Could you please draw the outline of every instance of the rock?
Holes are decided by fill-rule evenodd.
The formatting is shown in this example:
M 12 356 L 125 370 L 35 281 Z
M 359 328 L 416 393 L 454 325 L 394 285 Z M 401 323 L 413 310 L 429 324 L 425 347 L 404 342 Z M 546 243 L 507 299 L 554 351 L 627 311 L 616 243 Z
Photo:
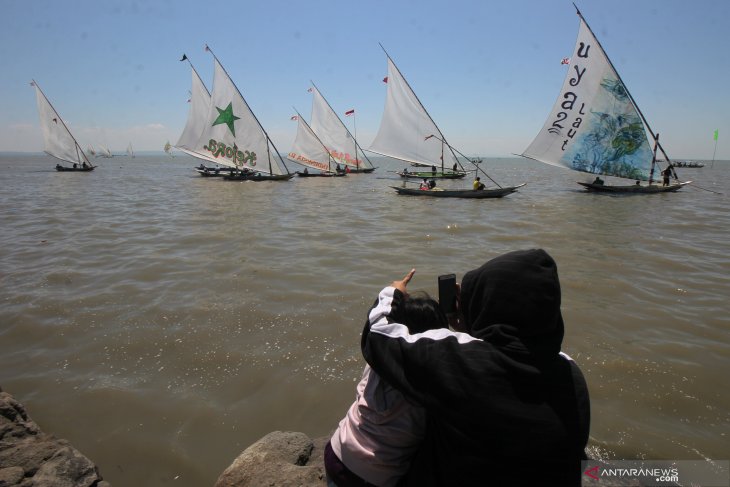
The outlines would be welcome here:
M 111 487 L 108 483 L 104 482 L 95 464 L 64 440 L 42 432 L 38 426 L 28 415 L 26 409 L 11 396 L 0 389 L 0 487 Z
M 275 486 L 280 487 L 325 486 L 326 482 L 323 462 L 324 448 L 329 438 L 323 437 L 312 441 L 305 433 L 276 431 L 268 434 L 242 452 L 220 476 L 214 487 L 260 487 Z

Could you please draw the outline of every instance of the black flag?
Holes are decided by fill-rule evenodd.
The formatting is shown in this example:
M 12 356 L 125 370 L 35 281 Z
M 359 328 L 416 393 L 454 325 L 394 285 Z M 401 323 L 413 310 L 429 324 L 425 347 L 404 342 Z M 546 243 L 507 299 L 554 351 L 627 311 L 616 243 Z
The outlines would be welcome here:
M 186 55 L 184 53 L 182 57 L 180 60 L 181 61 L 187 60 L 188 59 Z

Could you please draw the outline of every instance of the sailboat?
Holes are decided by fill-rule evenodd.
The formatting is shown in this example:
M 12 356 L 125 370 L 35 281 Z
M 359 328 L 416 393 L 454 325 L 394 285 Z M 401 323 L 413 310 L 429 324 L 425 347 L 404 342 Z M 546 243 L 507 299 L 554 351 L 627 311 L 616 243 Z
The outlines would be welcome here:
M 188 147 L 187 152 L 198 158 L 239 170 L 239 178 L 253 181 L 276 180 L 288 180 L 292 178 L 280 154 L 236 86 L 211 49 L 206 45 L 205 49 L 214 56 L 214 78 L 209 109 L 202 123 L 203 129 L 197 142 Z
M 341 168 L 323 142 L 297 111 L 297 115 L 293 117 L 298 123 L 297 133 L 292 147 L 287 157 L 290 160 L 306 167 L 303 171 L 296 171 L 300 177 L 328 177 L 345 176 L 346 172 Z M 318 172 L 310 173 L 308 168 L 316 169 Z
M 191 69 L 192 81 L 189 101 L 190 105 L 187 121 L 182 133 L 174 147 L 177 149 L 201 160 L 201 164 L 194 168 L 201 176 L 221 176 L 229 174 L 237 169 L 225 166 L 222 168 L 217 165 L 213 167 L 204 164 L 211 161 L 207 158 L 201 158 L 198 154 L 192 150 L 199 140 L 201 135 L 204 130 L 210 108 L 211 98 L 210 93 L 196 70 L 187 56 L 183 54 L 181 61 L 188 61 Z
M 310 125 L 312 129 L 336 161 L 348 167 L 350 173 L 371 173 L 376 169 L 357 142 L 356 138 L 347 128 L 344 123 L 318 89 L 313 82 L 310 90 L 313 94 L 311 121 Z M 363 158 L 358 157 L 358 149 Z
M 565 61 L 569 66 L 559 97 L 543 127 L 529 147 L 520 155 L 545 163 L 597 175 L 605 175 L 632 180 L 632 184 L 608 185 L 598 176 L 591 182 L 577 182 L 589 191 L 631 193 L 655 193 L 676 191 L 690 182 L 679 182 L 673 164 L 659 142 L 659 135 L 654 133 L 585 19 L 576 7 L 580 25 L 573 56 Z M 668 166 L 661 172 L 665 182 L 662 186 L 653 183 L 656 168 L 661 167 L 656 157 L 660 149 Z M 676 182 L 668 183 L 671 174 Z M 649 135 L 653 143 L 653 150 L 650 144 Z M 640 184 L 648 179 L 648 185 Z
M 47 154 L 71 165 L 70 167 L 66 165 L 56 164 L 56 171 L 91 171 L 95 168 L 62 119 L 35 81 L 32 79 L 31 85 L 36 89 L 36 97 L 44 143 L 44 150 Z
M 164 152 L 171 156 L 173 158 L 175 157 L 172 151 L 173 146 L 171 145 L 169 141 L 167 141 L 164 146 Z
M 96 156 L 100 156 L 106 158 L 111 158 L 114 156 L 113 155 L 110 150 L 107 146 L 101 146 Z
M 95 150 L 91 144 L 88 144 L 87 147 L 87 153 L 92 156 L 94 156 L 96 155 L 96 151 Z
M 382 45 L 381 46 L 387 57 L 388 67 L 388 75 L 384 80 L 388 86 L 384 111 L 377 134 L 367 151 L 400 160 L 421 168 L 430 168 L 430 170 L 397 172 L 403 178 L 444 178 L 449 179 L 464 178 L 466 172 L 446 139 Z
M 127 155 L 133 158 L 135 158 L 135 154 L 131 144 L 131 142 L 130 142 L 127 147 L 126 152 Z

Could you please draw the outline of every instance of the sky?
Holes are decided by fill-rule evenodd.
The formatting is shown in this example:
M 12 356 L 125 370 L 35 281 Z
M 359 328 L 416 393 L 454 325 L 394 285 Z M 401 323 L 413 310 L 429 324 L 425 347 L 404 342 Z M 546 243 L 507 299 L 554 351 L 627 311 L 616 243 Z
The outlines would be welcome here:
M 571 0 L 454 0 L 437 2 L 430 0 L 208 0 L 90 1 L 0 0 L 0 151 L 40 152 L 43 148 L 34 91 L 29 82 L 34 78 L 81 144 L 104 145 L 119 154 L 131 143 L 136 151 L 160 151 L 168 140 L 174 145 L 186 124 L 191 77 L 189 64 L 178 61 L 186 54 L 211 90 L 214 58 L 203 47 L 210 45 L 282 155 L 288 153 L 298 127 L 291 120 L 295 108 L 308 119 L 311 108 L 310 79 L 339 114 L 355 108 L 355 117 L 343 118 L 365 149 L 376 135 L 384 107 L 387 70 L 385 48 L 449 142 L 465 154 L 499 158 L 524 151 L 541 128 L 558 96 L 567 68 L 559 62 L 573 53 L 579 22 Z M 671 158 L 712 159 L 714 147 L 713 132 L 719 130 L 715 159 L 730 159 L 730 35 L 730 2 L 726 0 L 575 0 L 578 6 Z

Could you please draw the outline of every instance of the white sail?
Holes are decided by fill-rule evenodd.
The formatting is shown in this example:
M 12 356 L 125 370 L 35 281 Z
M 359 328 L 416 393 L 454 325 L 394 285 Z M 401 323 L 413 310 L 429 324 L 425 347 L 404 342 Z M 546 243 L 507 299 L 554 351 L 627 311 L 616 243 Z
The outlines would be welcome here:
M 210 105 L 202 133 L 195 145 L 188 152 L 221 165 L 240 168 L 244 167 L 257 171 L 279 175 L 289 173 L 281 167 L 286 167 L 276 151 L 272 154 L 269 138 L 235 85 L 214 55 L 215 65 L 213 87 Z
M 91 166 L 90 161 L 69 130 L 59 115 L 50 103 L 41 90 L 37 83 L 34 80 L 31 84 L 36 89 L 36 97 L 41 126 L 44 142 L 44 151 L 48 154 L 58 159 L 71 163 L 81 164 L 86 163 Z
M 210 108 L 211 95 L 191 63 L 192 79 L 190 105 L 187 121 L 184 129 L 180 137 L 175 146 L 177 148 L 191 150 L 199 140 L 201 135 L 204 130 Z
M 324 172 L 335 172 L 335 165 L 329 152 L 308 124 L 307 124 L 299 114 L 297 117 L 298 125 L 297 134 L 295 140 L 287 158 L 292 161 L 318 170 Z
M 96 155 L 96 151 L 95 150 L 91 144 L 90 143 L 87 147 L 87 153 L 93 156 Z
M 355 168 L 366 167 L 373 167 L 367 157 L 358 158 L 358 147 L 355 139 L 339 117 L 316 87 L 312 86 L 313 95 L 311 119 L 310 126 L 325 146 L 334 160 L 338 162 Z
M 126 150 L 127 155 L 133 158 L 135 158 L 135 154 L 131 144 L 131 142 L 130 142 Z
M 113 157 L 113 156 L 109 148 L 105 146 L 101 146 L 101 148 L 99 150 L 99 155 L 103 156 L 101 157 L 109 158 Z
M 442 142 L 445 138 L 389 56 L 388 57 L 387 94 L 384 111 L 378 132 L 368 150 L 375 153 L 409 162 L 416 165 L 433 166 L 450 170 L 457 159 L 448 145 Z M 427 138 L 433 135 L 437 137 Z
M 577 41 L 560 94 L 545 124 L 534 140 L 522 155 L 546 163 L 584 172 L 608 175 L 636 180 L 649 180 L 653 154 L 645 125 L 627 90 L 582 16 Z

